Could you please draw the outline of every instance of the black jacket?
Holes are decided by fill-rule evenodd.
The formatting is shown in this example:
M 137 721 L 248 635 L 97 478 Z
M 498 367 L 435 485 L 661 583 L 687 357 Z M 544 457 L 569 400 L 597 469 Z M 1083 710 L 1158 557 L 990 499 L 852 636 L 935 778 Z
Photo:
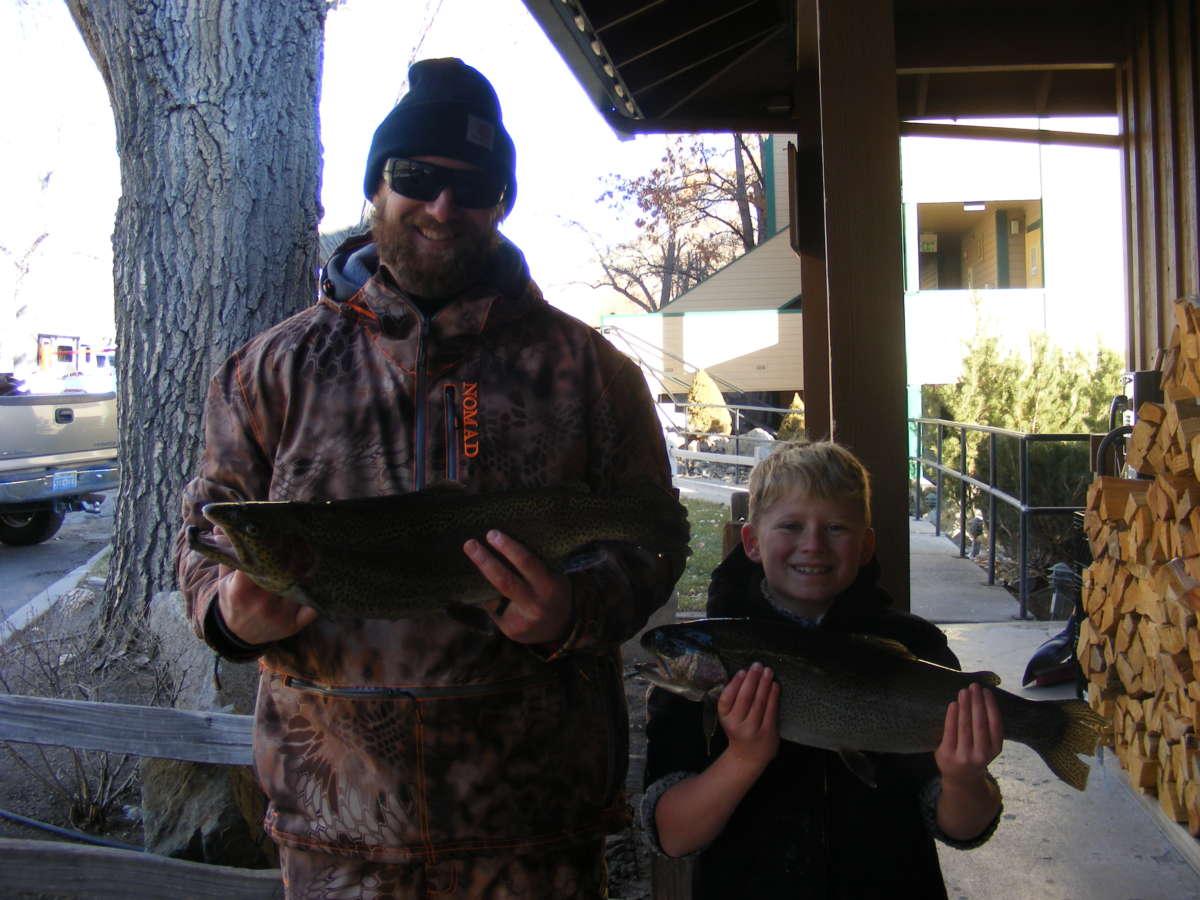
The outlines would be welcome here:
M 698 856 L 695 900 L 726 900 L 733 897 L 776 898 L 852 898 L 891 897 L 942 898 L 946 896 L 928 816 L 922 810 L 922 794 L 936 784 L 937 770 L 931 754 L 898 755 L 874 754 L 879 787 L 870 788 L 851 773 L 835 753 L 783 741 L 777 756 L 747 794 L 717 839 Z M 837 599 L 818 627 L 843 632 L 871 634 L 899 640 L 920 658 L 960 668 L 940 629 L 919 617 L 888 609 L 892 599 L 876 585 L 878 566 L 874 561 L 863 567 L 856 582 Z M 656 688 L 648 700 L 646 785 L 677 772 L 700 773 L 728 744 L 719 728 L 707 750 L 701 722 L 701 705 Z M 707 612 L 712 617 L 749 617 L 778 621 L 789 619 L 762 598 L 763 568 L 748 559 L 739 545 L 713 573 Z

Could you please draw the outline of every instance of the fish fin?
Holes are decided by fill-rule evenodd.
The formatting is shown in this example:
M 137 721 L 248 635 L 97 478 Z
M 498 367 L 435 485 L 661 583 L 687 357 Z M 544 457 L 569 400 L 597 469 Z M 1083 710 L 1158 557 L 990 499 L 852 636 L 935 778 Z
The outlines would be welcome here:
M 602 547 L 594 546 L 591 550 L 575 553 L 565 559 L 558 568 L 562 573 L 572 573 L 597 566 L 605 562 L 612 557 L 611 551 Z
M 997 673 L 990 671 L 978 671 L 976 672 L 966 673 L 971 679 L 985 686 L 994 687 L 998 687 L 1002 683 L 1002 679 Z
M 1041 701 L 1059 706 L 1065 719 L 1064 726 L 1056 737 L 1049 741 L 1020 739 L 1039 755 L 1055 775 L 1075 789 L 1083 791 L 1086 787 L 1090 770 L 1086 763 L 1078 758 L 1078 754 L 1095 755 L 1098 744 L 1110 727 L 1108 720 L 1090 708 L 1088 704 L 1079 700 Z
M 878 649 L 891 653 L 906 659 L 918 659 L 903 643 L 897 640 L 864 634 L 852 634 L 852 638 L 871 645 Z
M 863 752 L 847 748 L 838 748 L 836 751 L 849 770 L 865 784 L 872 788 L 877 787 L 874 764 Z
M 294 583 L 288 587 L 283 589 L 276 588 L 273 592 L 284 598 L 302 605 L 316 609 L 323 615 L 327 615 L 321 604 L 314 600 L 301 584 Z M 260 585 L 265 590 L 271 590 L 270 588 Z M 252 580 L 254 576 L 247 573 Z

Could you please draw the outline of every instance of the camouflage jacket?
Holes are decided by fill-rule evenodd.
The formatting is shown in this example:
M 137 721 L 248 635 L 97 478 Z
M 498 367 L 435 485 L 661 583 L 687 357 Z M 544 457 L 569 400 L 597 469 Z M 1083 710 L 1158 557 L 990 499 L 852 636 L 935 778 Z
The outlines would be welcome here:
M 611 832 L 624 822 L 627 727 L 619 648 L 667 598 L 684 562 L 617 548 L 596 565 L 571 574 L 576 623 L 570 637 L 549 659 L 498 634 L 468 627 L 446 615 L 397 621 L 320 618 L 297 635 L 264 648 L 256 712 L 254 765 L 269 800 L 268 829 L 280 843 L 384 861 L 551 846 Z M 428 319 L 379 272 L 342 300 L 329 277 L 319 302 L 255 338 L 224 363 L 211 382 L 206 404 L 205 449 L 199 473 L 183 492 L 183 524 L 211 528 L 199 511 L 205 502 L 247 499 L 324 499 L 399 494 L 448 478 L 478 492 L 582 481 L 601 491 L 646 474 L 670 485 L 665 444 L 640 370 L 595 332 L 544 301 L 516 248 L 506 243 L 490 286 L 469 291 Z M 188 549 L 181 530 L 176 546 L 178 574 L 197 633 L 224 654 L 236 656 L 209 615 L 219 579 L 216 565 Z

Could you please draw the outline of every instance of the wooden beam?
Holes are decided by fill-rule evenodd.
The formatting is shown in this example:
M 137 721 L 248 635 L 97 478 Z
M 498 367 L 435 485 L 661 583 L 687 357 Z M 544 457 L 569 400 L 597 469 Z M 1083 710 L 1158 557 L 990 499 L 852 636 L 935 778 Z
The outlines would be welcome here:
M 914 122 L 901 122 L 900 133 L 905 136 L 943 137 L 957 139 L 969 139 L 1030 142 L 1046 145 L 1063 145 L 1120 149 L 1125 144 L 1122 135 L 1095 134 L 1078 132 L 1068 132 L 1032 129 L 938 124 Z
M 828 376 L 832 436 L 858 454 L 872 475 L 874 518 L 883 583 L 900 609 L 909 609 L 906 415 L 907 411 L 898 116 L 892 2 L 848 4 L 841 0 L 817 0 L 818 60 L 827 306 Z M 805 283 L 806 314 L 810 284 Z M 808 321 L 804 339 L 808 349 Z
M 1044 67 L 1053 65 L 1077 67 L 1099 64 L 1117 64 L 1128 55 L 1128 19 L 1124 4 L 1092 3 L 1078 10 L 1037 9 L 1023 12 L 1008 6 L 957 11 L 947 6 L 938 10 L 936 15 L 898 15 L 895 22 L 895 56 L 898 68 L 908 70 L 1010 66 Z
M 789 224 L 791 245 L 801 260 L 801 308 L 804 324 L 802 332 L 802 365 L 804 392 L 806 435 L 813 440 L 827 439 L 832 433 L 830 408 L 828 318 L 824 233 L 825 223 L 824 200 L 819 145 L 806 145 L 799 148 L 789 145 L 789 196 L 791 203 Z

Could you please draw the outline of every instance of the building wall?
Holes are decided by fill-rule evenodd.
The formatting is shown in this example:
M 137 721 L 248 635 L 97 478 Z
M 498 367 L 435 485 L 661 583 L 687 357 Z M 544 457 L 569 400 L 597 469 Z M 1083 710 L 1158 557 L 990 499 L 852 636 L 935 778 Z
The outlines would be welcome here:
M 1132 369 L 1154 368 L 1156 352 L 1170 341 L 1173 302 L 1179 297 L 1200 293 L 1200 242 L 1196 139 L 1200 124 L 1200 30 L 1195 0 L 1151 0 L 1136 7 L 1131 59 L 1120 70 L 1119 89 L 1122 131 L 1125 136 L 1124 175 L 1128 272 L 1128 363 Z
M 997 278 L 997 246 L 995 222 L 991 216 L 985 216 L 964 236 L 961 251 L 964 285 L 967 289 L 988 289 L 998 287 Z
M 667 313 L 707 311 L 727 311 L 733 309 L 778 309 L 801 292 L 800 259 L 791 248 L 787 231 L 783 229 L 749 253 L 740 257 L 665 307 L 663 311 Z
M 802 359 L 798 349 L 802 346 L 802 314 L 798 311 L 746 310 L 676 314 L 650 314 L 605 316 L 603 328 L 614 345 L 635 357 L 647 371 L 654 393 L 678 393 L 688 390 L 695 371 L 700 368 L 746 392 L 769 391 L 801 391 L 803 387 Z M 631 352 L 633 345 L 643 342 L 649 347 L 658 341 L 659 351 Z
M 1063 349 L 1092 352 L 1099 343 L 1117 350 L 1125 344 L 1125 303 L 1120 152 L 1114 149 L 1008 142 L 906 137 L 902 142 L 907 281 L 906 302 L 909 384 L 954 382 L 961 371 L 962 347 L 973 336 L 978 321 L 1010 350 L 1028 351 L 1030 334 L 1044 332 Z M 968 289 L 966 267 L 959 281 L 939 277 L 940 285 L 962 284 L 961 290 L 929 290 L 930 274 L 920 269 L 918 205 L 967 201 L 1003 203 L 1009 221 L 1020 220 L 1020 235 L 1007 232 L 1009 289 L 984 288 L 996 284 L 996 218 L 991 211 L 971 236 L 965 235 L 958 259 L 973 266 L 973 289 Z M 1115 132 L 1116 122 L 1047 122 L 1043 127 Z M 1036 120 L 1007 123 L 1036 129 Z
M 772 153 L 772 169 L 774 174 L 773 199 L 775 214 L 775 230 L 784 230 L 789 226 L 790 220 L 791 201 L 789 191 L 787 146 L 789 141 L 794 144 L 797 139 L 794 135 L 772 135 L 771 145 Z

